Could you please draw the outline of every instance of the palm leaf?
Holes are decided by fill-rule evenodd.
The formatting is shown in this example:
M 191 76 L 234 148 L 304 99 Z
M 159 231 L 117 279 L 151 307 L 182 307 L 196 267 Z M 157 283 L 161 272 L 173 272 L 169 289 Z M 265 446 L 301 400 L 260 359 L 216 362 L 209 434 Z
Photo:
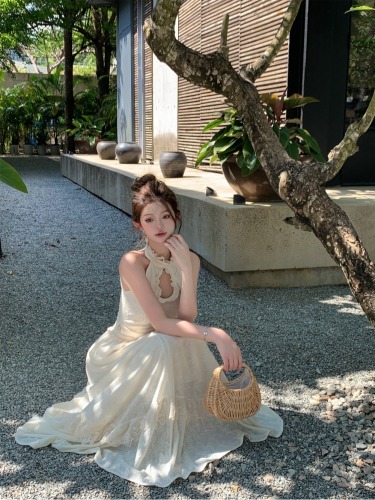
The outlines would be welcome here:
M 13 188 L 25 193 L 28 192 L 27 188 L 18 172 L 7 162 L 0 158 L 0 181 L 8 185 Z
M 295 93 L 284 100 L 284 104 L 283 108 L 284 110 L 288 110 L 294 108 L 301 107 L 305 105 L 310 103 L 319 102 L 319 100 L 313 97 L 304 97 L 299 94 Z
M 206 141 L 208 142 L 204 143 L 198 152 L 197 158 L 195 164 L 195 166 L 197 166 L 204 160 L 209 156 L 213 155 L 213 149 L 214 141 Z
M 226 120 L 222 118 L 217 118 L 209 123 L 203 128 L 203 132 L 206 132 L 210 130 L 226 123 Z

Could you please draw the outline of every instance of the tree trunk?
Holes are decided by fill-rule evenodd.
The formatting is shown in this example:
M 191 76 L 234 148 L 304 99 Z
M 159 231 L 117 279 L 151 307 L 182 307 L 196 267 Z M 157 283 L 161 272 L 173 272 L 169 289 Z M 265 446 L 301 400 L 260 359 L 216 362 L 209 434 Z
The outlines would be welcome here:
M 197 85 L 207 88 L 228 98 L 239 111 L 246 130 L 253 144 L 254 149 L 273 187 L 293 211 L 297 222 L 301 222 L 312 230 L 332 258 L 341 268 L 353 293 L 369 320 L 375 327 L 375 267 L 349 219 L 342 209 L 331 200 L 324 189 L 325 183 L 335 175 L 344 162 L 355 151 L 357 139 L 368 127 L 375 115 L 375 96 L 372 101 L 366 117 L 357 129 L 349 129 L 342 143 L 331 153 L 330 161 L 325 164 L 312 162 L 303 164 L 290 158 L 281 145 L 276 135 L 272 130 L 265 115 L 257 90 L 252 82 L 268 68 L 261 57 L 255 65 L 247 65 L 245 78 L 234 70 L 227 58 L 227 49 L 219 48 L 216 52 L 204 55 L 187 47 L 176 39 L 174 33 L 175 20 L 183 0 L 159 0 L 150 20 L 146 21 L 145 28 L 146 39 L 154 53 L 161 61 L 166 63 L 180 76 Z M 280 30 L 290 29 L 302 0 L 291 0 L 289 8 L 285 15 L 280 29 L 275 39 L 279 38 Z M 271 41 L 270 51 L 265 53 L 264 59 L 272 61 L 274 54 L 268 53 L 280 49 L 281 44 Z
M 111 57 L 113 53 L 113 47 L 111 41 L 110 33 L 108 29 L 104 29 L 104 27 L 114 21 L 114 15 L 107 9 L 93 7 L 92 12 L 94 34 L 92 40 L 95 49 L 96 67 L 96 74 L 98 82 L 99 103 L 102 104 L 104 97 L 108 95 L 110 90 L 110 73 Z M 108 17 L 110 14 L 110 20 Z

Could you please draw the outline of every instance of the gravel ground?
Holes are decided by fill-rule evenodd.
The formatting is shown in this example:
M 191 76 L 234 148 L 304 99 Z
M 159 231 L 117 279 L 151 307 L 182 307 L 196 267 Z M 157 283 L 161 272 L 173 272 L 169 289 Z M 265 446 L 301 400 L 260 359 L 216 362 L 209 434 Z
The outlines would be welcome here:
M 85 385 L 85 354 L 90 344 L 116 320 L 119 292 L 117 266 L 121 255 L 138 244 L 138 237 L 128 216 L 107 204 L 60 175 L 58 158 L 8 157 L 9 161 L 20 171 L 29 189 L 27 196 L 0 184 L 0 235 L 5 257 L 0 260 L 1 423 L 0 498 L 57 498 L 96 499 L 127 498 L 375 498 L 375 411 L 374 332 L 345 286 L 290 289 L 264 289 L 230 290 L 224 282 L 202 269 L 199 284 L 200 322 L 220 326 L 230 331 L 243 350 L 244 358 L 253 366 L 261 386 L 264 401 L 282 415 L 286 431 L 280 439 L 254 444 L 248 442 L 199 474 L 193 474 L 186 480 L 177 480 L 168 488 L 142 487 L 123 480 L 100 469 L 89 456 L 60 453 L 50 448 L 35 451 L 14 443 L 14 430 L 34 413 L 41 413 L 52 403 L 69 399 Z

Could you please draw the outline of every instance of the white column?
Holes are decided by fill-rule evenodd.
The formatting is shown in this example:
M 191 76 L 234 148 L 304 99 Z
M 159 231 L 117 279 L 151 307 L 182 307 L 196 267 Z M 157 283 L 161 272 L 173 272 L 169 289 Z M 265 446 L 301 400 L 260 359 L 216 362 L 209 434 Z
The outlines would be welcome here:
M 117 101 L 118 105 L 117 124 L 117 143 L 129 141 L 134 141 L 134 96 L 133 87 L 134 83 L 133 46 L 132 17 L 132 4 L 131 0 L 119 0 L 118 6 L 117 25 Z

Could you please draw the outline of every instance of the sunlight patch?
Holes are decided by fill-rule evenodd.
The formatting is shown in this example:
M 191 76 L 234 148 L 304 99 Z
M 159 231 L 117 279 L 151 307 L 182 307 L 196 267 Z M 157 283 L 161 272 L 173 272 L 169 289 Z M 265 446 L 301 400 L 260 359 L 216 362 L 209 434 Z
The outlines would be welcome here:
M 329 304 L 333 305 L 338 306 L 338 312 L 343 313 L 357 315 L 364 315 L 364 313 L 360 306 L 351 295 L 340 296 L 334 295 L 331 299 L 319 301 L 320 303 Z
M 3 460 L 1 460 L 0 463 L 0 476 L 4 476 L 5 474 L 14 473 L 20 472 L 23 468 L 23 466 L 15 463 Z
M 292 478 L 296 472 L 294 470 L 290 469 L 286 476 L 269 472 L 259 477 L 256 481 L 256 483 L 262 486 L 265 486 L 270 489 L 275 493 L 290 493 L 294 486 L 294 482 Z

